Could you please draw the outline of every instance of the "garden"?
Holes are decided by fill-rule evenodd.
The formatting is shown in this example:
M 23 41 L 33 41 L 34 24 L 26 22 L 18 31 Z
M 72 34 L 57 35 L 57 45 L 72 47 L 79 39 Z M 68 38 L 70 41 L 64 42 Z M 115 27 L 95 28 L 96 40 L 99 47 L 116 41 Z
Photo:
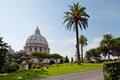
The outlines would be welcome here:
M 54 64 L 52 65 L 39 68 L 32 69 L 28 70 L 13 72 L 14 73 L 8 73 L 0 74 L 0 80 L 27 80 L 25 79 L 31 80 L 33 78 L 39 78 L 44 77 L 57 75 L 64 74 L 72 73 L 77 72 L 92 70 L 98 69 L 102 69 L 103 65 L 104 64 L 99 63 L 101 64 L 96 63 L 92 64 L 94 63 L 83 63 L 80 65 L 79 65 L 75 63 L 66 63 L 64 64 Z

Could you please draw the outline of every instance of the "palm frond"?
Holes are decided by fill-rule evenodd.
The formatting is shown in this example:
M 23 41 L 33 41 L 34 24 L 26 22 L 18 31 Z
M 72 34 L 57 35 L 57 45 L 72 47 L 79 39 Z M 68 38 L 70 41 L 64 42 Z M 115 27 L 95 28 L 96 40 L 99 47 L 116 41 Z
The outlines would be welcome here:
M 70 12 L 64 12 L 65 15 L 72 15 L 72 13 Z
M 69 18 L 71 17 L 67 17 L 67 19 L 66 17 L 63 23 L 64 24 L 71 19 Z
M 81 30 L 82 32 L 82 29 L 83 31 L 82 26 L 80 21 L 78 24 Z
M 87 28 L 88 26 L 88 19 L 87 18 L 91 17 L 85 12 L 86 8 L 85 7 L 81 7 L 78 2 L 77 3 L 73 3 L 72 7 L 71 5 L 68 5 L 69 9 L 69 11 L 68 12 L 64 12 L 65 16 L 64 17 L 64 23 L 63 21 L 64 24 L 67 23 L 65 27 L 67 30 L 71 30 L 71 28 L 73 28 L 73 32 L 76 28 L 76 24 L 75 26 L 76 23 L 80 28 L 82 30 Z M 71 26 L 71 27 L 70 28 L 70 26 Z
M 71 30 L 73 23 L 69 21 L 68 22 L 65 27 L 67 30 Z

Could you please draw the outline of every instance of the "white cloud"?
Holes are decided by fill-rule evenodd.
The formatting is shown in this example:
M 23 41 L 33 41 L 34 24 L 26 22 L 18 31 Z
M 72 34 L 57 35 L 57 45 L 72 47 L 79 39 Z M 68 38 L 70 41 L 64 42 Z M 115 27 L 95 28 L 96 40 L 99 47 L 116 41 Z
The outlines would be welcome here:
M 85 47 L 84 48 L 84 53 L 90 49 L 93 48 L 97 48 L 99 46 L 100 42 L 102 39 L 103 38 L 99 37 L 94 39 L 93 40 L 91 43 L 87 43 L 89 44 Z
M 85 49 L 89 50 L 89 49 L 98 47 L 102 38 L 99 37 L 99 38 L 92 39 L 94 40 L 86 46 Z
M 85 52 L 92 48 L 97 48 L 99 46 L 100 42 L 102 39 L 101 37 L 97 37 L 99 38 L 95 38 L 91 41 L 93 42 L 87 43 L 89 44 L 85 47 L 84 48 L 84 54 L 85 56 Z

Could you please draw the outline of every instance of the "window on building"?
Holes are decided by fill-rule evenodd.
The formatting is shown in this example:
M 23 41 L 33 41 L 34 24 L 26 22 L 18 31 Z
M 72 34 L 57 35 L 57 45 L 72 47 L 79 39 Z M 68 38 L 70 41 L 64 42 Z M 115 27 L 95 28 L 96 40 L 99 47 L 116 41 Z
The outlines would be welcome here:
M 32 51 L 32 48 L 29 48 L 30 51 Z
M 35 48 L 35 51 L 37 51 L 37 48 Z
M 41 47 L 40 49 L 40 53 L 42 51 Z

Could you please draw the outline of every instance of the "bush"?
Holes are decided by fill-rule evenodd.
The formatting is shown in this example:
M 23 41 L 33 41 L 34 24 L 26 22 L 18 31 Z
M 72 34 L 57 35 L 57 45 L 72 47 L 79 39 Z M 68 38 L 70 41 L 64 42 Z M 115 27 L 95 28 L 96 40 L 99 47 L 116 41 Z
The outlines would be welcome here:
M 87 61 L 90 63 L 94 63 L 94 61 Z
M 34 69 L 38 68 L 36 69 L 39 69 L 44 66 L 42 65 L 44 64 L 36 63 L 32 65 L 32 68 Z
M 8 66 L 8 70 L 7 70 L 9 73 L 17 71 L 19 68 L 19 64 L 15 62 L 13 62 Z
M 63 59 L 60 59 L 60 64 L 63 64 Z
M 66 57 L 64 62 L 66 63 L 69 63 L 69 60 L 67 56 Z
M 49 62 L 50 66 L 51 64 L 55 64 L 55 61 L 54 60 L 50 60 L 50 64 Z
M 32 63 L 27 64 L 30 66 L 28 66 L 30 70 L 32 67 Z
M 115 61 L 117 62 L 110 62 L 104 63 L 103 68 L 104 76 L 104 80 L 120 80 L 120 61 Z
M 7 71 L 9 67 L 10 63 L 5 63 L 5 67 L 4 65 L 2 73 L 7 73 Z

